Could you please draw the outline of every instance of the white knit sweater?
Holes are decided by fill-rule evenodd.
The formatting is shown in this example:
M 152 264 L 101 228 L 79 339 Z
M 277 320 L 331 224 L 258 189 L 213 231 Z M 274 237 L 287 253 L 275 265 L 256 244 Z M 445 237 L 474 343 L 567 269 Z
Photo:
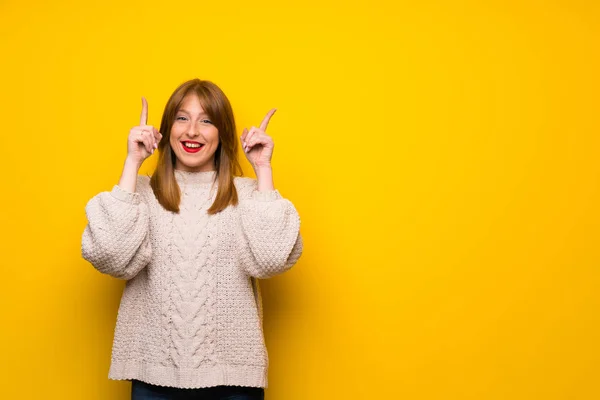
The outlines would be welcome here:
M 256 179 L 236 177 L 234 183 L 238 191 L 239 203 L 213 216 L 206 213 L 216 196 L 215 172 L 187 172 L 176 170 L 175 176 L 182 193 L 179 213 L 168 212 L 156 201 L 147 176 L 138 176 L 136 193 L 125 191 L 117 185 L 109 192 L 102 192 L 91 199 L 86 206 L 88 222 L 82 237 L 82 254 L 98 271 L 127 281 L 121 300 L 115 330 L 109 378 L 119 380 L 137 379 L 157 385 L 185 388 L 196 388 L 223 385 L 267 387 L 268 358 L 262 327 L 262 301 L 257 278 L 267 278 L 284 272 L 294 265 L 302 253 L 303 245 L 299 231 L 300 220 L 294 205 L 277 191 L 257 191 Z

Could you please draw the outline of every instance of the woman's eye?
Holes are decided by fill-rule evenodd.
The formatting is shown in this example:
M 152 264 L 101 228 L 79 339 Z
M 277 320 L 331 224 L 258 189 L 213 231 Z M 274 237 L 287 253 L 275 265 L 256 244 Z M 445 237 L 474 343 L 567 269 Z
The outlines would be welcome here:
M 212 124 L 212 122 L 211 121 L 207 119 L 203 119 L 203 120 L 198 121 L 204 124 Z M 176 117 L 176 120 L 180 120 L 185 121 L 187 120 L 187 117 L 183 116 L 180 116 Z

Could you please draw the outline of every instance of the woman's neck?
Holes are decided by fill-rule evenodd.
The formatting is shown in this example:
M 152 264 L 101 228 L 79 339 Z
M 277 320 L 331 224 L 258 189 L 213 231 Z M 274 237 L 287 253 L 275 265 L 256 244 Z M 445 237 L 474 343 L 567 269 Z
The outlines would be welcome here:
M 213 183 L 215 179 L 216 175 L 216 170 L 208 171 L 203 171 L 195 172 L 175 169 L 174 172 L 177 181 L 182 182 L 188 184 L 196 184 Z

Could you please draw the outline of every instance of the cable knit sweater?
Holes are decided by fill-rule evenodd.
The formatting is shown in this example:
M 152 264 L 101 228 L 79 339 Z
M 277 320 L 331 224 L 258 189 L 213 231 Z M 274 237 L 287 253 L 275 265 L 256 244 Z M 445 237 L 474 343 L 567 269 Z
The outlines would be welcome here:
M 114 335 L 109 379 L 122 380 L 138 379 L 151 384 L 183 388 L 196 388 L 223 385 L 267 387 L 268 358 L 262 327 L 262 301 L 257 278 L 268 278 L 284 272 L 294 265 L 302 253 L 303 245 L 299 230 L 300 220 L 294 205 L 277 191 L 258 191 L 256 179 L 236 177 L 234 182 L 240 202 L 213 216 L 206 213 L 216 196 L 215 172 L 187 172 L 176 170 L 175 176 L 181 190 L 180 213 L 166 211 L 155 198 L 147 176 L 138 176 L 136 193 L 125 191 L 117 185 L 109 192 L 101 192 L 86 204 L 87 225 L 82 236 L 82 256 L 101 272 L 127 281 L 120 303 Z

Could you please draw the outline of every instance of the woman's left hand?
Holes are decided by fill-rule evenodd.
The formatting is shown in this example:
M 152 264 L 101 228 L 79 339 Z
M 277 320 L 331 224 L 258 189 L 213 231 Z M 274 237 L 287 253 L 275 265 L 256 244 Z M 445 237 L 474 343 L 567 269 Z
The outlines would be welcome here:
M 274 145 L 273 139 L 265 132 L 269 122 L 276 109 L 271 109 L 264 118 L 259 128 L 253 127 L 249 130 L 245 128 L 241 137 L 242 147 L 248 160 L 256 172 L 258 168 L 270 168 Z

